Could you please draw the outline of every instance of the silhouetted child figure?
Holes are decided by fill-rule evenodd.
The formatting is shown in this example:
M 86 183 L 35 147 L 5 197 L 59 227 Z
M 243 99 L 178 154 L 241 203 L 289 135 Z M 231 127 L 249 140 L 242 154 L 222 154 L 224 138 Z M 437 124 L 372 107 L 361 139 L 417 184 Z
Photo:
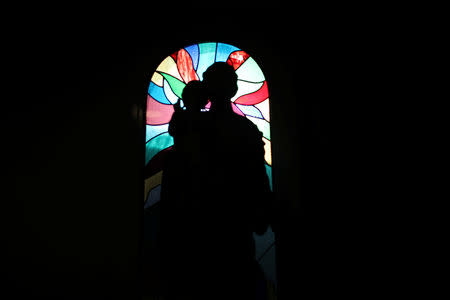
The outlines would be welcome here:
M 183 108 L 180 101 L 175 105 L 175 111 L 169 124 L 169 133 L 174 139 L 173 148 L 166 162 L 163 173 L 161 197 L 161 209 L 162 213 L 161 222 L 163 245 L 163 271 L 167 285 L 167 294 L 170 299 L 191 299 L 187 295 L 194 295 L 196 286 L 193 280 L 192 268 L 195 260 L 197 246 L 191 237 L 193 233 L 192 218 L 195 214 L 193 210 L 193 204 L 201 195 L 202 180 L 205 176 L 205 165 L 201 163 L 204 156 L 203 137 L 205 133 L 204 127 L 207 122 L 208 112 L 201 111 L 208 102 L 206 92 L 201 81 L 191 81 L 185 87 L 182 93 Z
M 201 81 L 192 81 L 187 84 L 183 90 L 182 95 L 184 106 L 184 111 L 181 107 L 180 100 L 175 105 L 175 111 L 169 125 L 169 133 L 174 139 L 174 150 L 181 152 L 188 157 L 193 154 L 199 153 L 199 148 L 200 142 L 199 140 L 202 129 L 201 127 L 205 116 L 205 113 L 201 111 L 206 105 L 208 101 L 206 92 Z
M 205 170 L 202 166 L 201 162 L 204 156 L 204 149 L 203 136 L 207 133 L 204 127 L 207 123 L 208 113 L 201 111 L 208 102 L 206 91 L 203 85 L 200 81 L 192 81 L 187 84 L 183 90 L 182 95 L 184 106 L 184 110 L 181 108 L 180 101 L 175 105 L 176 108 L 169 125 L 169 133 L 174 139 L 174 145 L 173 147 L 176 164 L 174 167 L 179 175 L 177 179 L 177 187 L 182 192 L 178 197 L 177 201 L 182 201 L 185 208 L 192 197 L 196 196 L 198 179 L 201 174 Z

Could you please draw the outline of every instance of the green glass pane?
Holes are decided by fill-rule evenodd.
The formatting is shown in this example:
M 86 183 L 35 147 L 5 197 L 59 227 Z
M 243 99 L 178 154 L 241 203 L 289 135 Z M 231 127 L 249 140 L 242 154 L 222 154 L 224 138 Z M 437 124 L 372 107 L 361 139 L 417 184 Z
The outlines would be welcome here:
M 265 165 L 266 171 L 269 181 L 271 191 L 273 191 L 272 180 L 272 167 L 266 164 Z
M 169 135 L 170 134 L 166 132 L 166 133 L 161 134 L 152 139 L 146 144 L 145 159 L 145 164 L 149 164 L 148 163 L 158 152 L 167 148 L 173 145 L 174 143 L 173 137 Z
M 161 73 L 161 74 L 167 81 L 174 94 L 180 98 L 183 90 L 186 84 L 185 83 L 170 75 L 169 74 Z
M 199 75 L 200 80 L 203 80 L 203 74 L 209 66 L 213 64 L 215 62 L 216 50 L 216 43 L 203 43 L 199 44 L 199 49 L 200 53 L 198 66 L 197 71 L 198 77 Z

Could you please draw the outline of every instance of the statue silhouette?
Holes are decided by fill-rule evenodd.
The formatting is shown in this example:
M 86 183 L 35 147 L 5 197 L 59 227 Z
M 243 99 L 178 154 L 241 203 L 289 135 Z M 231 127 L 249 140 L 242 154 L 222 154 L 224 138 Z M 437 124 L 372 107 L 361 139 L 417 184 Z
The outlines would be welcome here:
M 189 83 L 183 92 L 183 100 L 186 106 L 186 111 L 177 110 L 172 117 L 169 132 L 174 138 L 174 150 L 164 171 L 161 199 L 161 218 L 164 241 L 164 264 L 168 296 L 172 299 L 255 299 L 257 282 L 263 280 L 263 274 L 254 258 L 255 252 L 253 233 L 264 234 L 269 224 L 269 212 L 270 188 L 264 165 L 264 146 L 261 133 L 251 121 L 234 113 L 232 109 L 230 99 L 237 93 L 237 76 L 233 68 L 225 63 L 215 63 L 204 72 L 202 83 L 197 82 Z M 209 112 L 199 112 L 209 98 L 212 107 Z

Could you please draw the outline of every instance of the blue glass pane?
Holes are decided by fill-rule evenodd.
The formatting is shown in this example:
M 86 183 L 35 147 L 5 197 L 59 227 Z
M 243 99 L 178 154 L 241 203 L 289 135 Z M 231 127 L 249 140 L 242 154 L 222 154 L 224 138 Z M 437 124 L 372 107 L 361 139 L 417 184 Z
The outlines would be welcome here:
M 174 143 L 172 136 L 169 135 L 169 133 L 164 133 L 162 134 L 157 136 L 146 143 L 145 160 L 145 164 L 147 165 L 150 160 L 159 152 L 173 145 Z
M 236 104 L 239 109 L 246 115 L 255 117 L 257 118 L 264 119 L 264 118 L 259 110 L 255 107 L 251 105 L 244 105 Z
M 203 74 L 209 66 L 213 64 L 215 62 L 216 44 L 217 43 L 201 43 L 203 44 L 199 44 L 199 48 L 200 52 L 199 61 L 197 71 L 198 77 L 199 75 L 200 80 L 203 80 Z
M 234 46 L 226 44 L 220 43 L 218 43 L 217 47 L 216 62 L 226 62 L 228 58 L 228 57 L 232 52 L 240 50 L 240 49 Z
M 148 93 L 152 97 L 157 101 L 164 104 L 171 104 L 171 103 L 167 98 L 164 92 L 163 88 L 151 82 L 149 86 Z
M 155 204 L 160 201 L 161 185 L 158 185 L 149 192 L 147 200 L 145 204 L 144 208 L 147 208 Z
M 146 125 L 146 141 L 148 141 L 152 138 L 160 134 L 168 131 L 169 124 L 165 124 L 161 125 Z
M 191 46 L 189 46 L 184 49 L 189 53 L 191 57 L 193 62 L 193 66 L 195 70 L 197 70 L 199 58 L 199 48 L 197 44 Z

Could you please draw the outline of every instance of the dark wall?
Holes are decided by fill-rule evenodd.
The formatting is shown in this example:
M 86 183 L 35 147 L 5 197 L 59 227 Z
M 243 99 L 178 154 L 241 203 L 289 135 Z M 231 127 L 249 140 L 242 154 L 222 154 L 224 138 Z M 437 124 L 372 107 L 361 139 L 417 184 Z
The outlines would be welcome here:
M 138 259 L 139 251 L 142 183 L 140 169 L 142 161 L 139 125 L 133 118 L 133 110 L 145 91 L 145 77 L 135 66 L 133 49 L 126 50 L 124 37 L 101 36 L 101 32 L 74 29 L 60 32 L 55 27 L 43 28 L 37 27 L 26 35 L 27 43 L 16 48 L 11 65 L 11 75 L 16 77 L 14 91 L 8 100 L 11 106 L 7 112 L 8 118 L 6 123 L 11 151 L 7 157 L 12 167 L 8 174 L 12 179 L 13 198 L 6 198 L 7 206 L 5 210 L 6 253 L 2 257 L 6 267 L 2 270 L 8 280 L 5 284 L 15 292 L 30 295 L 57 295 L 63 297 L 75 294 L 85 295 L 91 291 L 98 295 L 125 292 L 131 295 L 137 294 L 139 276 Z
M 289 299 L 294 294 L 302 295 L 346 293 L 360 283 L 360 276 L 370 264 L 365 256 L 366 248 L 360 221 L 368 207 L 359 203 L 372 196 L 365 190 L 360 170 L 359 135 L 352 120 L 361 113 L 354 105 L 360 98 L 371 99 L 376 96 L 367 91 L 360 76 L 363 66 L 360 61 L 367 45 L 356 42 L 359 34 L 319 24 L 310 25 L 304 30 L 293 30 L 291 24 L 278 24 L 278 30 L 255 33 L 251 26 L 243 26 L 242 38 L 219 31 L 214 34 L 190 31 L 163 39 L 133 32 L 134 27 L 110 26 L 72 27 L 63 22 L 63 31 L 53 25 L 30 26 L 20 34 L 22 40 L 9 49 L 6 70 L 13 79 L 4 118 L 7 141 L 7 194 L 3 214 L 5 242 L 2 272 L 6 277 L 5 285 L 14 291 L 31 295 L 70 295 L 89 291 L 101 295 L 127 293 L 129 298 L 141 295 L 139 248 L 141 239 L 142 203 L 143 128 L 139 113 L 145 104 L 147 87 L 153 71 L 164 57 L 183 46 L 202 41 L 221 41 L 235 45 L 247 51 L 257 60 L 267 77 L 271 94 L 274 188 L 279 203 L 278 256 L 280 298 Z M 279 35 L 288 29 L 289 36 Z

